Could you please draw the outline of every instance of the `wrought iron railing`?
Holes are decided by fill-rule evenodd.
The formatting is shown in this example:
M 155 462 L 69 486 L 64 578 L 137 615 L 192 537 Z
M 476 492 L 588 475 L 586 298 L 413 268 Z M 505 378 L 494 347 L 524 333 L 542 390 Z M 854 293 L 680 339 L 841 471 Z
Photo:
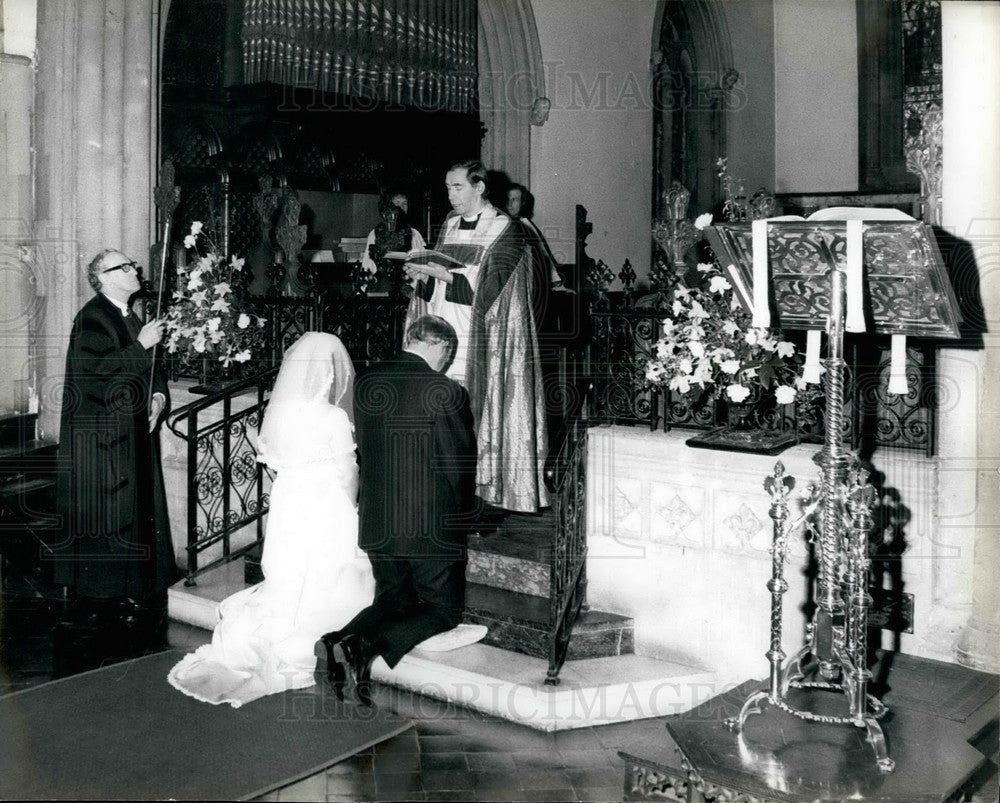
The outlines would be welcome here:
M 587 555 L 586 518 L 587 401 L 590 385 L 586 380 L 580 380 L 576 392 L 570 394 L 576 401 L 554 442 L 545 469 L 545 482 L 551 494 L 555 525 L 551 552 L 548 637 L 549 663 L 545 684 L 557 685 L 561 668 L 566 658 L 573 627 L 580 612 L 586 605 L 586 559 Z
M 656 306 L 645 307 L 635 304 L 631 295 L 608 293 L 593 297 L 588 305 L 591 335 L 586 346 L 584 371 L 594 379 L 591 418 L 600 422 L 636 426 L 706 430 L 725 424 L 723 410 L 713 397 L 696 398 L 648 387 L 644 381 L 644 363 L 651 355 L 667 310 Z M 932 346 L 909 346 L 907 354 L 907 375 L 910 391 L 903 396 L 886 393 L 890 346 L 849 341 L 845 350 L 848 363 L 845 398 L 846 439 L 857 449 L 890 446 L 933 454 L 936 404 L 935 352 Z M 824 435 L 825 399 L 819 394 L 805 403 L 786 405 L 780 412 L 772 408 L 753 423 L 766 429 L 796 432 L 802 441 L 821 443 Z M 785 333 L 790 340 L 796 340 L 800 333 Z
M 268 508 L 269 478 L 257 460 L 254 436 L 267 404 L 267 396 L 278 369 L 272 368 L 253 377 L 230 385 L 197 401 L 183 406 L 169 415 L 167 427 L 187 444 L 186 462 L 187 492 L 186 512 L 187 552 L 186 585 L 193 585 L 197 575 L 246 553 L 263 541 L 263 517 Z M 252 540 L 242 545 L 233 545 L 233 536 L 250 526 L 255 527 Z M 213 547 L 218 547 L 218 555 L 206 562 L 201 557 Z
M 252 434 L 259 426 L 267 401 L 267 395 L 286 349 L 306 331 L 327 331 L 338 335 L 346 345 L 357 368 L 388 357 L 400 346 L 406 305 L 397 298 L 344 295 L 334 290 L 302 297 L 260 296 L 251 297 L 252 310 L 266 319 L 265 346 L 249 367 L 257 373 L 245 376 L 209 377 L 227 380 L 200 399 L 171 413 L 167 427 L 187 443 L 186 576 L 189 585 L 202 572 L 245 554 L 263 540 L 263 517 L 268 508 L 269 474 L 257 463 Z M 257 532 L 252 542 L 234 548 L 231 536 L 254 524 Z M 205 380 L 195 365 L 191 371 L 174 371 L 172 377 L 191 376 Z M 201 557 L 218 544 L 221 553 L 206 562 Z

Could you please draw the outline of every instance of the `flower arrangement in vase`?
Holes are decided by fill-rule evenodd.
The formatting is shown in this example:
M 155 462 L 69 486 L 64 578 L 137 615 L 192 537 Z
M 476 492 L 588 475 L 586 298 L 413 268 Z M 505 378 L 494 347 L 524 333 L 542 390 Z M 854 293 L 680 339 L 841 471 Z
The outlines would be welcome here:
M 776 410 L 778 406 L 791 404 L 804 395 L 811 397 L 816 386 L 806 384 L 801 375 L 803 357 L 795 344 L 783 337 L 781 331 L 753 326 L 750 313 L 741 307 L 734 295 L 731 284 L 714 262 L 701 262 L 684 276 L 687 285 L 679 282 L 672 287 L 672 298 L 667 297 L 667 313 L 662 322 L 662 329 L 642 367 L 646 386 L 671 391 L 689 399 L 691 403 L 721 401 L 731 412 L 729 425 L 760 424 L 749 412 L 751 408 Z M 712 223 L 712 215 L 706 213 L 695 220 L 693 226 L 700 231 Z
M 265 319 L 244 308 L 239 290 L 241 272 L 244 266 L 244 259 L 232 256 L 228 260 L 217 252 L 214 245 L 204 232 L 202 222 L 194 221 L 184 240 L 184 248 L 193 252 L 193 260 L 188 265 L 178 265 L 176 269 L 176 289 L 165 317 L 166 325 L 165 350 L 193 368 L 214 363 L 224 376 L 232 367 L 249 362 L 263 344 Z M 203 253 L 199 246 L 200 241 L 207 245 Z

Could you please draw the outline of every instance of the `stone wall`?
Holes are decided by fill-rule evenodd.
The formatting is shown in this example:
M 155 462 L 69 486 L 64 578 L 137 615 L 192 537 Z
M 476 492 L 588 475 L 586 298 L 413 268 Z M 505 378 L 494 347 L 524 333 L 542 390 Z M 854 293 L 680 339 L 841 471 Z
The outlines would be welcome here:
M 820 446 L 799 444 L 776 457 L 692 448 L 683 442 L 694 433 L 678 429 L 665 433 L 625 427 L 591 428 L 588 465 L 588 600 L 593 607 L 635 617 L 637 653 L 698 664 L 717 673 L 720 684 L 767 677 L 771 597 L 765 585 L 770 577 L 770 498 L 761 484 L 779 459 L 797 482 L 792 498 L 819 479 L 819 467 L 812 461 Z M 892 526 L 883 550 L 904 552 L 901 560 L 889 562 L 898 579 L 885 575 L 885 586 L 896 585 L 914 596 L 914 633 L 896 636 L 884 630 L 883 645 L 912 654 L 953 661 L 955 655 L 936 644 L 928 626 L 936 600 L 933 568 L 942 561 L 935 541 L 937 461 L 918 454 L 887 450 L 874 458 Z M 808 593 L 806 543 L 801 535 L 792 539 L 785 574 L 790 588 L 784 597 L 783 648 L 789 656 L 801 646 L 806 622 L 802 609 Z

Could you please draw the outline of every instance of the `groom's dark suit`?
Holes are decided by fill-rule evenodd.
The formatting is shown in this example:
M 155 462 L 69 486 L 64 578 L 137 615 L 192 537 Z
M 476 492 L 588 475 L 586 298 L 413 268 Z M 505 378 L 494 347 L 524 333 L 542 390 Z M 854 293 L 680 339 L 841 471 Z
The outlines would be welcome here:
M 354 396 L 355 423 L 360 462 L 360 544 L 371 560 L 377 588 L 373 604 L 361 612 L 340 633 L 361 635 L 392 668 L 414 645 L 433 635 L 455 627 L 461 620 L 464 598 L 467 516 L 473 504 L 476 452 L 468 394 L 460 385 L 430 367 L 421 356 L 404 351 L 391 359 L 375 365 L 357 375 Z

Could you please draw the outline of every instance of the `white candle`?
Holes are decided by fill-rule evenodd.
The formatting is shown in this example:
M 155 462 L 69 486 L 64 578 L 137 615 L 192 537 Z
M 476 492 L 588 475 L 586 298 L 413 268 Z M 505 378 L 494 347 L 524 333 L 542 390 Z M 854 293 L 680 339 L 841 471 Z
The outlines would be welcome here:
M 770 327 L 770 313 L 768 303 L 768 257 L 767 220 L 753 220 L 752 225 L 752 251 L 753 305 L 752 326 L 757 327 Z
M 806 359 L 803 370 L 803 378 L 805 382 L 812 384 L 818 384 L 820 381 L 820 354 L 821 334 L 821 330 L 807 330 L 807 338 Z
M 888 387 L 888 392 L 897 395 L 904 395 L 908 393 L 908 385 L 906 373 L 906 335 L 894 334 L 891 337 L 891 350 L 890 373 Z
M 863 281 L 863 220 L 849 220 L 845 223 L 847 227 L 846 270 L 846 312 L 845 329 L 849 332 L 865 332 Z

